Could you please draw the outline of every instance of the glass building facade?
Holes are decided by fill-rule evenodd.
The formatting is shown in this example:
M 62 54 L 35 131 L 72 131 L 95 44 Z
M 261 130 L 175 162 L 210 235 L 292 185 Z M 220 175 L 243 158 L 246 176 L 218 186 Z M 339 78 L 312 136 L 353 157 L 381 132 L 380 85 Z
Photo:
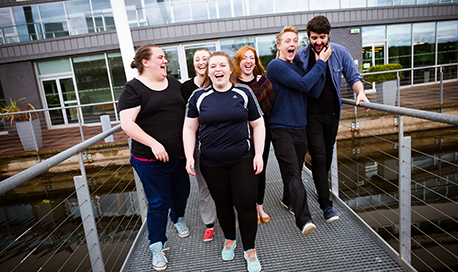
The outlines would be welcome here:
M 444 80 L 457 78 L 457 66 L 452 64 L 458 63 L 458 20 L 407 24 L 396 24 L 385 26 L 380 26 L 362 27 L 363 55 L 363 69 L 373 65 L 392 63 L 400 63 L 403 68 L 416 68 L 412 71 L 403 72 L 403 76 L 401 80 L 401 85 L 406 85 L 419 84 L 433 82 L 440 80 L 442 70 Z M 442 65 L 442 67 L 435 67 L 438 65 Z
M 281 13 L 362 8 L 395 6 L 436 4 L 457 2 L 457 0 L 324 0 L 320 1 L 298 0 L 290 0 L 286 6 L 281 0 L 125 0 L 128 19 L 130 27 L 154 26 L 166 24 L 241 17 Z M 43 39 L 66 36 L 78 35 L 115 29 L 114 20 L 110 0 L 74 0 L 68 1 L 0 8 L 0 44 L 13 43 Z
M 114 48 L 90 53 L 76 50 L 63 57 L 35 57 L 30 60 L 36 73 L 39 96 L 43 108 L 50 109 L 46 116 L 46 122 L 49 128 L 76 125 L 79 117 L 83 124 L 100 123 L 100 115 L 109 114 L 112 120 L 119 121 L 116 103 L 93 105 L 99 103 L 117 101 L 126 79 L 124 68 L 120 51 Z M 362 62 L 358 64 L 364 69 L 373 65 L 391 63 L 401 63 L 403 68 L 415 70 L 404 72 L 401 81 L 403 86 L 433 82 L 441 79 L 457 79 L 458 45 L 458 18 L 456 14 L 453 19 L 392 24 L 374 23 L 369 26 L 360 25 L 362 45 L 357 44 L 356 52 L 361 52 Z M 210 21 L 217 23 L 244 18 L 260 18 L 264 15 L 277 14 L 319 14 L 311 11 L 323 11 L 330 10 L 339 16 L 353 9 L 358 10 L 376 7 L 399 7 L 413 5 L 424 6 L 430 4 L 452 3 L 457 0 L 330 0 L 316 1 L 292 0 L 286 5 L 278 0 L 125 0 L 128 22 L 131 29 L 151 29 L 163 31 L 164 26 Z M 0 7 L 0 51 L 2 46 L 17 46 L 18 51 L 22 44 L 38 43 L 53 39 L 63 42 L 70 40 L 72 36 L 90 34 L 91 38 L 116 29 L 110 0 L 74 0 L 68 1 L 33 4 L 26 2 L 20 6 Z M 211 51 L 224 51 L 233 57 L 240 46 L 249 45 L 256 49 L 264 67 L 276 56 L 275 34 L 271 31 L 264 34 L 239 33 L 217 38 L 212 37 L 176 42 L 163 42 L 159 45 L 165 52 L 168 62 L 168 73 L 183 82 L 195 74 L 192 62 L 193 52 L 199 48 L 205 48 Z M 308 45 L 307 33 L 302 30 L 299 34 L 299 47 Z M 336 38 L 334 33 L 331 40 L 337 43 L 347 38 L 349 34 L 342 35 Z M 2 89 L 0 89 L 0 102 L 5 100 Z M 5 131 L 6 127 L 0 123 L 0 131 Z M 81 106 L 80 110 L 72 106 Z M 368 83 L 366 88 L 373 88 Z

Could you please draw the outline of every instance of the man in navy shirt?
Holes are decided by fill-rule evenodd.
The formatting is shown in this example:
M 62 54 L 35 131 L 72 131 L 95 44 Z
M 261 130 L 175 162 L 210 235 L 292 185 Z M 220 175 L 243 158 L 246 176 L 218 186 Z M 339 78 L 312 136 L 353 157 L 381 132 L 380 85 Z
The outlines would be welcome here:
M 345 47 L 334 43 L 329 43 L 329 39 L 331 26 L 328 20 L 325 16 L 317 16 L 308 22 L 307 27 L 307 32 L 310 43 L 307 47 L 300 49 L 295 57 L 294 61 L 307 73 L 313 69 L 317 64 L 314 56 L 328 46 L 332 49 L 332 56 L 327 60 L 326 73 L 319 75 L 318 82 L 321 86 L 321 93 L 319 97 L 309 98 L 307 108 L 307 134 L 309 145 L 309 151 L 312 161 L 312 172 L 315 185 L 317 190 L 320 207 L 323 211 L 326 222 L 329 223 L 339 219 L 339 218 L 332 209 L 332 203 L 330 196 L 328 177 L 328 173 L 331 165 L 334 144 L 336 140 L 340 118 L 341 110 L 341 96 L 340 92 L 341 78 L 342 74 L 357 95 L 356 106 L 361 102 L 369 102 L 365 94 L 361 78 L 353 59 Z

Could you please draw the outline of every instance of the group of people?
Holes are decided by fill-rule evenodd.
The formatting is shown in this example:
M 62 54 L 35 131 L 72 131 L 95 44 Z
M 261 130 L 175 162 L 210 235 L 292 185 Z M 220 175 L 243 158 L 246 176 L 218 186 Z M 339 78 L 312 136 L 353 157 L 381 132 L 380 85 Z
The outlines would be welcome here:
M 190 175 L 196 176 L 199 190 L 199 205 L 201 217 L 206 227 L 202 241 L 212 241 L 215 231 L 215 223 L 217 218 L 225 238 L 220 257 L 225 261 L 233 260 L 236 246 L 236 220 L 239 227 L 247 268 L 249 272 L 262 271 L 255 247 L 255 241 L 258 224 L 270 222 L 270 217 L 264 210 L 263 203 L 266 184 L 265 171 L 271 142 L 278 162 L 284 186 L 282 205 L 295 215 L 296 225 L 305 236 L 316 230 L 308 207 L 306 193 L 301 174 L 305 156 L 308 149 L 312 158 L 312 172 L 318 195 L 318 201 L 328 223 L 339 219 L 332 209 L 328 180 L 328 175 L 340 117 L 341 98 L 339 90 L 342 73 L 357 95 L 357 104 L 368 101 L 357 69 L 350 54 L 344 47 L 329 42 L 331 25 L 325 16 L 316 16 L 307 25 L 307 32 L 310 42 L 308 46 L 298 51 L 298 30 L 291 26 L 286 26 L 276 37 L 278 55 L 267 65 L 267 77 L 255 49 L 246 45 L 237 51 L 233 62 L 230 56 L 223 52 L 209 52 L 204 49 L 195 50 L 193 59 L 196 76 L 181 84 L 176 78 L 167 75 L 167 62 L 164 52 L 156 45 L 146 44 L 139 47 L 130 67 L 138 69 L 139 76 L 126 83 L 119 99 L 119 109 L 122 129 L 133 139 L 130 160 L 142 182 L 148 202 L 147 227 L 151 250 L 153 254 L 152 266 L 156 270 L 166 270 L 168 261 L 165 254 L 167 216 L 174 223 L 179 237 L 185 238 L 191 233 L 185 222 L 185 210 L 190 190 Z

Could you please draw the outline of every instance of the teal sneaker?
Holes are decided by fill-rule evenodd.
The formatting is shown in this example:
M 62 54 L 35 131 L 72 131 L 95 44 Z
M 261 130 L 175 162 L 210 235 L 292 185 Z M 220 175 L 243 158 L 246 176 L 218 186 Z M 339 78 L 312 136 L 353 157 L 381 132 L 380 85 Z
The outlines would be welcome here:
M 152 263 L 154 270 L 159 271 L 165 270 L 167 267 L 168 260 L 167 259 L 164 252 L 163 245 L 161 241 L 160 241 L 150 245 L 149 247 L 153 254 Z
M 184 217 L 179 217 L 177 223 L 174 224 L 178 232 L 178 235 L 181 239 L 182 238 L 189 236 L 190 232 L 189 229 L 184 221 L 183 222 Z
M 222 255 L 222 259 L 227 261 L 228 260 L 232 260 L 234 257 L 234 251 L 236 247 L 236 240 L 233 240 L 225 239 L 225 241 L 223 245 Z
M 246 259 L 247 263 L 247 270 L 250 272 L 257 272 L 261 271 L 261 266 L 259 261 L 257 257 L 257 254 L 255 249 L 251 249 L 244 252 L 244 258 Z

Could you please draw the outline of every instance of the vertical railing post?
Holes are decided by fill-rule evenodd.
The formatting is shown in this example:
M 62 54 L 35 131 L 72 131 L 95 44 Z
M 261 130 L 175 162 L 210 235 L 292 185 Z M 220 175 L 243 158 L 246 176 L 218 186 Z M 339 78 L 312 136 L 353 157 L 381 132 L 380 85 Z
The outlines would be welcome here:
M 403 137 L 403 116 L 399 116 L 399 188 L 399 222 L 400 226 L 399 237 L 400 245 L 399 254 L 401 259 L 410 264 L 411 262 L 411 137 Z
M 397 71 L 397 93 L 396 91 L 397 95 L 397 106 L 400 107 L 400 80 L 399 71 Z
M 103 259 L 94 215 L 91 198 L 85 171 L 84 166 L 83 158 L 81 153 L 79 153 L 78 157 L 82 174 L 82 175 L 74 177 L 74 181 L 81 217 L 83 224 L 83 228 L 85 233 L 86 241 L 87 246 L 91 263 L 92 271 L 97 272 L 103 272 L 105 271 Z
M 443 113 L 443 106 L 442 108 L 443 102 L 443 68 L 441 65 L 440 70 L 440 106 L 441 104 L 440 112 Z
M 133 169 L 135 182 L 137 190 L 137 197 L 140 211 L 141 219 L 142 217 L 142 222 L 145 222 L 147 217 L 147 209 L 148 211 L 147 205 L 147 201 L 143 186 L 141 181 L 137 173 L 133 167 Z M 131 149 L 131 145 L 132 139 L 128 137 L 129 150 Z
M 334 196 L 335 194 L 335 197 L 339 197 L 339 193 L 338 174 L 337 154 L 337 140 L 334 145 L 332 162 L 331 167 L 331 191 Z

